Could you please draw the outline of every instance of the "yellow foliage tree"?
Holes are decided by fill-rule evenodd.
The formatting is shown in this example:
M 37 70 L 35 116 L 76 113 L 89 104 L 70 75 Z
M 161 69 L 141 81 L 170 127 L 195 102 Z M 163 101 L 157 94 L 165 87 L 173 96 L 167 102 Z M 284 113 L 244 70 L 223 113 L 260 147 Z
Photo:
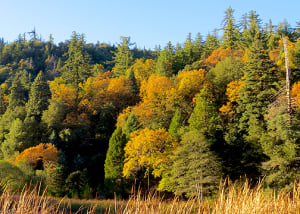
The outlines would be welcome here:
M 182 96 L 185 97 L 187 97 L 191 102 L 192 100 L 192 98 L 195 97 L 196 94 L 200 92 L 200 91 L 203 87 L 205 82 L 204 76 L 205 74 L 205 70 L 203 69 L 198 69 L 200 70 L 196 70 L 186 71 L 180 72 L 176 78 L 176 83 L 177 93 Z
M 50 89 L 52 95 L 52 99 L 55 100 L 59 100 L 63 101 L 64 104 L 69 107 L 74 107 L 74 106 L 76 102 L 76 89 L 72 86 L 62 83 L 62 78 L 60 77 L 61 78 L 56 78 L 52 81 L 49 83 Z
M 230 115 L 234 114 L 234 110 L 236 106 L 236 103 L 239 98 L 239 91 L 242 86 L 243 86 L 244 82 L 242 81 L 232 81 L 234 82 L 230 82 L 227 86 L 226 93 L 227 99 L 228 97 L 228 102 L 219 109 L 222 115 Z
M 170 154 L 175 148 L 176 144 L 172 141 L 169 133 L 164 129 L 151 130 L 147 128 L 133 132 L 130 136 L 130 139 L 125 147 L 125 157 L 123 170 L 123 174 L 126 178 L 131 176 L 142 167 L 146 169 L 146 174 L 151 172 L 155 177 L 159 177 L 168 167 L 170 163 Z
M 285 70 L 285 54 L 283 50 L 283 41 L 282 37 L 279 41 L 279 45 L 276 49 L 272 50 L 269 54 L 270 59 L 274 61 L 281 69 L 281 70 Z M 289 68 L 292 69 L 296 68 L 294 61 L 295 49 L 296 45 L 297 44 L 292 42 L 287 39 L 287 44 L 289 63 Z
M 168 104 L 169 106 L 168 100 L 169 92 L 173 87 L 172 81 L 168 77 L 155 74 L 153 74 L 147 81 L 145 80 L 142 82 L 140 90 L 140 96 L 143 101 L 133 108 L 134 113 L 145 127 L 152 123 L 167 123 L 168 119 L 170 116 L 168 113 L 169 109 L 167 109 Z M 158 127 L 165 127 L 162 124 Z
M 142 59 L 136 59 L 135 62 L 132 67 L 134 73 L 136 78 L 139 82 L 142 82 L 143 80 L 147 80 L 151 75 L 155 73 L 156 65 L 155 61 L 151 59 L 144 60 Z

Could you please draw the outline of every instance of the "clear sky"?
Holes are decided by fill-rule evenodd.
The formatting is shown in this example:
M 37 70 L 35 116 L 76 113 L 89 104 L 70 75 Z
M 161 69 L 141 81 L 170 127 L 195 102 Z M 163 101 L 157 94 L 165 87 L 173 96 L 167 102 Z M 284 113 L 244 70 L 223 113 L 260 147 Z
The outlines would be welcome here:
M 135 42 L 139 48 L 153 48 L 157 45 L 165 46 L 170 41 L 174 44 L 184 42 L 189 32 L 190 32 L 194 38 L 199 31 L 203 37 L 213 32 L 214 28 L 221 28 L 221 22 L 224 16 L 224 11 L 230 6 L 235 10 L 234 15 L 235 19 L 239 21 L 242 15 L 252 10 L 256 11 L 265 24 L 270 18 L 275 25 L 286 19 L 292 27 L 296 27 L 296 22 L 300 21 L 300 0 L 244 0 L 144 0 L 42 0 L 0 0 L 1 4 L 0 21 L 0 36 L 9 42 L 16 40 L 19 34 L 30 31 L 35 27 L 37 33 L 44 40 L 48 40 L 50 34 L 52 34 L 56 43 L 70 39 L 73 31 L 85 34 L 86 41 L 96 43 L 97 41 L 115 44 L 120 42 L 120 36 L 130 36 L 132 42 Z

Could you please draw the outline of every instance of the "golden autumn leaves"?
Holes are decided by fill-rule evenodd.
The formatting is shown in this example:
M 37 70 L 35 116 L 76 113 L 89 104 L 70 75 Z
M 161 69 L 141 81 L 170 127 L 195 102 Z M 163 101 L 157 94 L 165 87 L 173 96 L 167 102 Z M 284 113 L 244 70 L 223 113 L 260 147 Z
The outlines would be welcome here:
M 146 173 L 150 173 L 150 170 L 153 170 L 152 173 L 155 177 L 159 177 L 166 170 L 168 166 L 170 161 L 169 156 L 171 152 L 175 149 L 176 144 L 171 138 L 169 133 L 164 129 L 159 129 L 153 130 L 146 128 L 131 133 L 130 140 L 125 147 L 125 162 L 123 170 L 124 177 L 130 177 L 139 167 L 143 167 L 146 169 Z

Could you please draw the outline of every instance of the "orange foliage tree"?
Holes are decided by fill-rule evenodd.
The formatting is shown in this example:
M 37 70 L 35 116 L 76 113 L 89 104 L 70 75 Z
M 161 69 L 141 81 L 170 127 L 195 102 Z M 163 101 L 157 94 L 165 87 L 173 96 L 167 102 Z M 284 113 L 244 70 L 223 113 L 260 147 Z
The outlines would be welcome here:
M 123 76 L 116 78 L 112 78 L 113 72 L 106 72 L 104 73 L 100 73 L 94 78 L 88 78 L 86 82 L 80 86 L 82 90 L 80 94 L 80 98 L 81 100 L 79 104 L 79 108 L 81 112 L 85 112 L 88 114 L 96 114 L 98 109 L 100 109 L 106 103 L 112 103 L 117 109 L 121 110 L 127 106 L 132 104 L 132 97 L 133 95 L 130 89 L 130 81 Z
M 217 50 L 212 51 L 211 55 L 206 59 L 206 63 L 211 66 L 215 66 L 218 62 L 226 58 L 227 57 L 231 56 L 232 57 L 237 57 L 242 58 L 244 55 L 244 51 L 239 49 L 238 50 L 234 50 L 229 48 L 224 49 L 220 47 L 221 48 L 215 49 Z
M 292 87 L 291 92 L 292 103 L 295 107 L 299 108 L 300 106 L 300 81 L 295 83 L 294 83 Z
M 176 144 L 172 141 L 169 133 L 164 129 L 151 130 L 147 128 L 133 132 L 130 136 L 130 139 L 125 147 L 125 158 L 123 170 L 123 174 L 125 177 L 129 177 L 132 175 L 142 167 L 146 169 L 146 174 L 151 172 L 155 177 L 159 177 L 168 167 L 170 163 L 170 154 L 175 148 Z
M 131 102 L 133 98 L 133 95 L 130 88 L 130 80 L 129 80 L 123 76 L 120 76 L 120 77 L 112 79 L 111 80 L 108 86 L 106 94 L 106 102 L 111 103 L 118 109 L 120 110 L 123 109 L 128 106 L 134 104 Z
M 53 144 L 49 143 L 42 143 L 38 145 L 37 146 L 26 149 L 22 152 L 16 157 L 16 162 L 23 161 L 21 160 L 26 161 L 35 169 L 47 169 L 54 168 L 54 167 L 57 162 L 59 158 L 57 149 Z
M 281 69 L 281 70 L 285 70 L 285 54 L 283 50 L 283 40 L 282 37 L 279 41 L 279 46 L 275 49 L 271 51 L 270 51 L 269 55 L 270 59 L 276 63 Z M 294 59 L 296 43 L 294 43 L 290 41 L 287 39 L 287 44 L 289 63 L 289 68 L 292 69 L 296 68 L 294 61 L 296 59 Z

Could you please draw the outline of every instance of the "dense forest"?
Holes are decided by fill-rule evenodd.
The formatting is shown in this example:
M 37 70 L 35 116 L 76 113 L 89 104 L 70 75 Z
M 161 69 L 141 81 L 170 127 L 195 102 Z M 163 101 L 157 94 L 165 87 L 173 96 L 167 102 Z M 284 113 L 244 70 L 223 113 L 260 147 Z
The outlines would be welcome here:
M 286 21 L 274 26 L 271 21 L 264 25 L 255 11 L 247 13 L 237 21 L 232 8 L 227 8 L 222 23 L 222 36 L 218 36 L 216 31 L 203 38 L 199 32 L 193 39 L 190 33 L 183 43 L 174 45 L 170 42 L 164 47 L 158 47 L 153 50 L 141 50 L 132 44 L 129 37 L 122 37 L 118 45 L 86 43 L 84 36 L 74 32 L 70 40 L 55 44 L 51 35 L 48 41 L 39 40 L 35 30 L 28 34 L 22 34 L 13 42 L 0 41 L 0 160 L 2 186 L 8 185 L 16 189 L 21 183 L 42 182 L 51 195 L 83 198 L 98 197 L 126 197 L 134 184 L 145 190 L 157 190 L 181 196 L 196 196 L 200 198 L 212 195 L 217 190 L 220 179 L 228 176 L 232 180 L 248 177 L 255 181 L 264 178 L 266 187 L 279 188 L 290 187 L 300 175 L 300 25 L 293 29 Z M 286 68 L 288 64 L 290 75 L 291 90 L 286 88 Z M 283 41 L 286 41 L 287 52 L 284 51 Z M 290 91 L 291 103 L 287 97 Z

